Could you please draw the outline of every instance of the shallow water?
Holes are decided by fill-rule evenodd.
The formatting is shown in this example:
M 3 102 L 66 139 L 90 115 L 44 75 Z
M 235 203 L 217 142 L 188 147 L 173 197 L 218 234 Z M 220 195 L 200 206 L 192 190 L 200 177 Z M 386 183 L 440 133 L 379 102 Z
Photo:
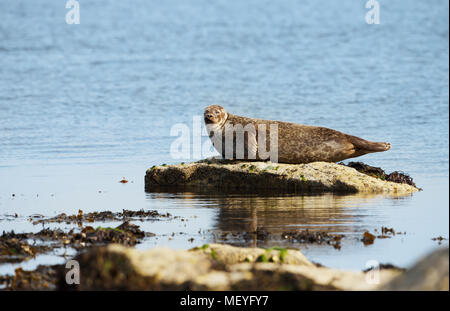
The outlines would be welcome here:
M 35 231 L 42 227 L 32 225 L 26 218 L 34 213 L 50 216 L 64 212 L 134 209 L 154 209 L 180 216 L 184 219 L 139 223 L 143 229 L 159 234 L 156 238 L 149 238 L 136 247 L 145 248 L 160 245 L 185 248 L 216 241 L 244 245 L 300 247 L 311 260 L 333 267 L 363 269 L 368 259 L 407 267 L 440 244 L 430 239 L 438 236 L 449 237 L 449 201 L 448 182 L 449 156 L 448 1 L 393 1 L 380 3 L 381 25 L 366 25 L 364 2 L 308 1 L 183 1 L 81 2 L 81 25 L 67 25 L 64 18 L 67 11 L 59 1 L 33 1 L 0 2 L 0 230 Z M 170 137 L 170 128 L 178 122 L 192 127 L 193 116 L 201 116 L 204 106 L 219 103 L 234 114 L 324 126 L 375 141 L 389 141 L 393 147 L 387 152 L 363 156 L 360 160 L 390 172 L 396 170 L 407 171 L 424 191 L 402 198 L 352 196 L 212 195 L 188 193 L 145 193 L 143 179 L 146 169 L 152 165 L 192 160 L 170 158 L 170 145 L 176 137 Z M 223 232 L 249 230 L 256 227 L 266 229 L 275 237 L 294 228 L 313 228 L 345 235 L 340 251 L 328 245 L 300 245 L 280 240 L 262 241 L 221 238 Z M 380 230 L 382 225 L 405 233 L 388 239 L 377 239 L 373 245 L 365 246 L 359 241 L 364 231 Z M 46 256 L 27 263 L 27 267 L 64 259 Z M 2 265 L 0 273 L 10 273 L 12 265 Z M 123 176 L 131 181 L 126 184 L 117 183 Z

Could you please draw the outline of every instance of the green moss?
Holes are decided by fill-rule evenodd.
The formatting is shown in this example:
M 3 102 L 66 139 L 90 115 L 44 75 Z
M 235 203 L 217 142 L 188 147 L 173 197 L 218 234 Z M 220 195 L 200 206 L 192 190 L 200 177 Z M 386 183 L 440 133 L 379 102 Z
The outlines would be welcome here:
M 205 250 L 209 248 L 211 246 L 208 244 L 204 244 L 204 245 L 196 247 L 191 249 L 191 251 L 201 250 Z
M 273 249 L 274 250 L 279 252 L 280 260 L 283 262 L 287 255 L 288 251 L 286 248 L 277 247 L 273 247 L 272 248 L 268 248 L 267 247 L 266 252 L 270 253 Z M 273 261 L 271 257 L 270 259 Z
M 256 260 L 256 262 L 269 262 L 269 261 L 266 255 L 265 254 L 261 254 Z
M 125 233 L 125 231 L 121 229 L 108 227 L 102 227 L 98 226 L 96 229 L 96 231 L 102 230 L 103 231 L 115 231 L 123 233 Z
M 165 164 L 160 165 L 163 166 L 167 166 L 167 164 L 163 163 Z
M 104 273 L 108 273 L 111 270 L 112 266 L 112 262 L 110 260 L 106 260 L 104 263 L 103 267 L 103 271 Z
M 302 182 L 306 182 L 306 177 L 305 179 L 304 175 L 301 175 L 301 178 Z
M 283 262 L 284 261 L 286 257 L 288 252 L 287 249 L 282 249 L 284 250 L 280 250 L 280 260 Z
M 211 249 L 211 255 L 214 260 L 215 260 L 219 259 L 217 257 L 217 255 L 214 249 Z
M 275 250 L 279 251 L 288 250 L 286 248 L 278 247 L 274 247 L 267 249 L 270 250 Z

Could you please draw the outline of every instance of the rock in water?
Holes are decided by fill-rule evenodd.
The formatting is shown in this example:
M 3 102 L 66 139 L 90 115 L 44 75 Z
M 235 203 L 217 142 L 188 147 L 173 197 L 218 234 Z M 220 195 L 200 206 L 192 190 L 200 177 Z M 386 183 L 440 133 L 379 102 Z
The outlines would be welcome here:
M 156 191 L 161 188 L 181 188 L 198 191 L 244 191 L 249 192 L 263 190 L 281 191 L 291 193 L 321 193 L 325 192 L 340 193 L 366 193 L 396 195 L 405 195 L 420 190 L 410 185 L 396 183 L 369 176 L 349 167 L 333 163 L 323 162 L 317 162 L 305 164 L 276 164 L 268 162 L 245 162 L 216 160 L 212 159 L 191 163 L 172 165 L 155 166 L 146 171 L 145 186 L 147 191 Z

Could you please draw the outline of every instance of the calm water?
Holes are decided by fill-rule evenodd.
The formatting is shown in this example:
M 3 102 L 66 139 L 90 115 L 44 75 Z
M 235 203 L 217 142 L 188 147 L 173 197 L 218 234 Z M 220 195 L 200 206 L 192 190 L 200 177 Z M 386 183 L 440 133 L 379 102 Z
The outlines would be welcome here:
M 35 213 L 51 216 L 62 212 L 153 209 L 184 217 L 179 219 L 141 223 L 142 228 L 159 235 L 145 240 L 138 248 L 146 248 L 158 245 L 185 248 L 215 241 L 244 245 L 300 247 L 283 241 L 224 240 L 221 233 L 229 231 L 239 232 L 258 227 L 278 236 L 285 230 L 308 228 L 346 234 L 341 251 L 325 245 L 302 245 L 301 250 L 312 260 L 332 267 L 360 269 L 371 259 L 406 267 L 439 245 L 430 239 L 437 236 L 449 237 L 449 99 L 449 34 L 448 1 L 380 1 L 381 25 L 366 25 L 364 1 L 207 1 L 81 1 L 81 25 L 66 25 L 64 1 L 0 0 L 0 230 L 33 231 L 42 229 L 28 222 L 27 217 Z M 367 197 L 359 196 L 206 195 L 190 193 L 145 193 L 143 181 L 146 168 L 156 164 L 181 162 L 170 157 L 171 127 L 178 122 L 192 126 L 192 119 L 209 104 L 220 104 L 234 114 L 325 126 L 371 140 L 391 142 L 393 148 L 388 152 L 363 156 L 360 160 L 388 171 L 401 170 L 409 173 L 424 191 L 404 198 Z M 406 233 L 365 246 L 358 240 L 365 230 L 374 231 L 383 225 Z M 40 263 L 63 262 L 61 257 L 45 255 L 21 265 L 29 269 Z M 10 273 L 15 266 L 2 265 L 0 273 Z M 123 176 L 133 182 L 126 184 L 117 183 Z

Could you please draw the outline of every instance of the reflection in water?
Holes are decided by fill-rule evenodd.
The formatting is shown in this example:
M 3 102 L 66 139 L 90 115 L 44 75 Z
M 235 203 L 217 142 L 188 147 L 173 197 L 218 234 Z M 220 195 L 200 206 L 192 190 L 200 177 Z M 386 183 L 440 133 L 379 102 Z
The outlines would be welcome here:
M 282 233 L 287 231 L 304 230 L 313 230 L 336 234 L 343 234 L 347 237 L 362 235 L 363 231 L 367 230 L 367 221 L 362 221 L 366 216 L 375 212 L 371 209 L 381 205 L 386 205 L 385 200 L 396 201 L 393 205 L 403 204 L 411 196 L 388 198 L 378 195 L 365 194 L 343 195 L 326 194 L 316 195 L 262 194 L 244 194 L 232 193 L 210 194 L 189 192 L 157 193 L 147 194 L 153 199 L 174 199 L 185 208 L 194 207 L 218 208 L 211 227 L 212 232 L 208 242 L 217 242 L 245 246 L 258 246 L 267 247 L 277 245 L 282 245 L 294 247 L 293 242 L 282 239 Z M 266 234 L 257 234 L 265 230 Z

